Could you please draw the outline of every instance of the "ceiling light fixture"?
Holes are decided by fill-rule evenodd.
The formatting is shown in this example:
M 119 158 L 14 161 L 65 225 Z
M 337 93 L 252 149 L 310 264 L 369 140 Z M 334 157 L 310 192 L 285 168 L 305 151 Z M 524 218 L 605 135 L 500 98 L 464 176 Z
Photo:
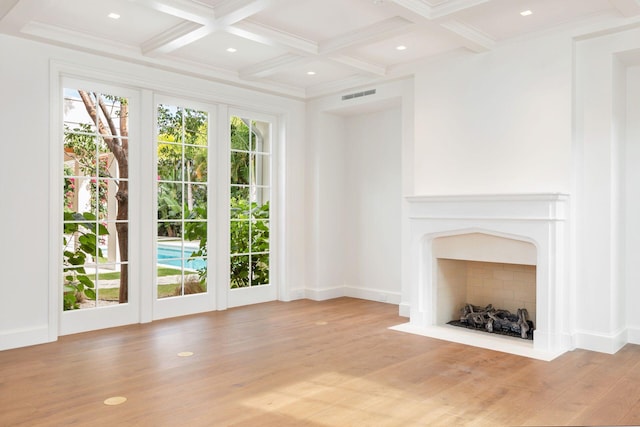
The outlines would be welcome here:
M 525 10 L 521 12 L 520 11 L 521 16 L 527 16 L 532 15 L 533 12 L 530 10 Z
M 314 71 L 309 71 L 308 70 L 307 75 L 313 76 L 311 75 L 316 75 L 316 72 Z
M 112 19 L 116 20 L 120 18 L 120 15 L 116 13 L 112 12 L 108 14 L 108 17 Z
M 233 53 L 237 52 L 237 49 L 232 47 L 230 47 L 225 50 L 228 52 Z
M 403 45 L 400 45 L 395 48 L 395 49 L 399 51 L 402 51 L 407 49 L 407 46 Z

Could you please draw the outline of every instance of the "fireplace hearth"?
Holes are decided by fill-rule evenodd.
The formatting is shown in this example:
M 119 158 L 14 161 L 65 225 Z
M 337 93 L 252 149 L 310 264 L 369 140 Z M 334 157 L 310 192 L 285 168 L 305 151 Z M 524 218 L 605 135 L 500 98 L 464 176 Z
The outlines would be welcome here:
M 505 309 L 496 309 L 490 304 L 485 307 L 478 306 L 470 304 L 465 304 L 461 311 L 461 318 L 448 322 L 449 325 L 491 333 L 516 337 L 524 339 L 533 340 L 534 323 L 528 319 L 528 311 L 524 308 L 519 308 L 515 314 Z

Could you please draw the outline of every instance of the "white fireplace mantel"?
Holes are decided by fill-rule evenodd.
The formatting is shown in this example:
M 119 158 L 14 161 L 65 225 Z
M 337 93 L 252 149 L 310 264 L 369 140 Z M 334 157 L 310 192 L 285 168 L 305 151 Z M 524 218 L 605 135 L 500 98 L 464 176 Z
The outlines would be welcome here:
M 566 253 L 567 239 L 568 195 L 557 193 L 527 194 L 448 195 L 440 196 L 412 196 L 406 198 L 408 205 L 407 216 L 410 244 L 410 295 L 406 296 L 409 303 L 410 321 L 393 329 L 545 360 L 550 360 L 572 348 L 568 332 L 572 310 L 567 269 L 568 257 Z M 434 238 L 479 233 L 533 244 L 536 249 L 536 285 L 537 321 L 533 342 L 516 338 L 497 336 L 441 324 L 436 323 L 437 279 L 437 262 L 433 249 Z M 499 258 L 494 262 L 505 262 Z

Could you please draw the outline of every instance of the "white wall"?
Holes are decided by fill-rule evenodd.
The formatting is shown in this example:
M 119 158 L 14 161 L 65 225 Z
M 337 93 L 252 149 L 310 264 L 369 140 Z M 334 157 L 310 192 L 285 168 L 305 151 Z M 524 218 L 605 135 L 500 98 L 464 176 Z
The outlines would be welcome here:
M 50 104 L 58 101 L 50 98 L 50 73 L 52 61 L 74 71 L 77 77 L 89 77 L 83 74 L 89 73 L 107 82 L 220 104 L 277 115 L 283 123 L 281 131 L 286 133 L 287 143 L 281 151 L 286 182 L 281 209 L 284 229 L 282 238 L 286 243 L 280 265 L 282 286 L 281 299 L 295 298 L 294 288 L 304 286 L 306 255 L 304 250 L 306 218 L 302 214 L 305 205 L 304 132 L 304 106 L 302 102 L 176 74 L 140 65 L 127 63 L 2 35 L 0 39 L 0 57 L 4 58 L 0 67 L 0 87 L 4 101 L 0 117 L 4 143 L 0 144 L 0 155 L 2 159 L 0 192 L 3 253 L 0 263 L 3 276 L 0 286 L 0 350 L 52 340 L 57 337 L 57 312 L 50 311 L 50 289 L 55 288 L 58 278 L 50 276 L 50 245 L 58 245 L 57 241 L 49 241 L 51 228 L 49 211 L 50 185 Z
M 625 208 L 626 229 L 624 250 L 626 262 L 625 278 L 626 284 L 626 302 L 627 324 L 629 331 L 629 341 L 640 344 L 640 311 L 637 306 L 640 301 L 640 264 L 636 261 L 640 259 L 640 169 L 637 165 L 640 165 L 640 65 L 628 67 L 627 82 L 627 123 L 625 153 L 625 199 L 626 203 Z
M 616 351 L 627 342 L 640 342 L 638 314 L 631 301 L 638 296 L 636 261 L 633 256 L 640 244 L 637 225 L 638 201 L 636 166 L 639 159 L 637 155 L 637 100 L 631 95 L 638 94 L 637 72 L 628 72 L 629 67 L 640 63 L 637 53 L 640 48 L 640 29 L 636 28 L 582 39 L 576 45 L 576 106 L 575 110 L 576 138 L 575 226 L 576 230 L 575 248 L 576 264 L 575 274 L 576 300 L 575 338 L 577 346 L 608 352 Z
M 340 296 L 351 296 L 400 304 L 403 268 L 402 245 L 403 234 L 402 223 L 403 196 L 413 178 L 406 175 L 411 167 L 405 167 L 403 155 L 412 149 L 407 147 L 412 139 L 412 80 L 409 79 L 365 88 L 376 88 L 376 95 L 344 101 L 339 94 L 309 101 L 307 112 L 307 213 L 310 231 L 307 242 L 308 261 L 307 298 L 324 299 Z
M 423 65 L 415 74 L 415 195 L 551 192 L 569 192 L 571 155 L 572 40 L 564 34 L 513 42 L 482 54 L 466 53 Z
M 0 283 L 0 349 L 46 341 L 49 335 L 48 264 L 49 227 L 48 220 L 49 198 L 48 172 L 49 168 L 49 84 L 48 59 L 41 47 L 0 36 L 0 55 L 3 59 L 0 68 L 0 85 L 4 100 L 0 114 L 0 127 L 3 131 L 3 142 L 0 146 L 0 158 L 2 162 L 0 169 L 0 215 L 2 250 L 0 265 L 2 276 Z
M 401 204 L 402 200 L 401 165 L 402 138 L 401 109 L 397 107 L 379 112 L 350 116 L 346 119 L 346 137 L 343 147 L 346 173 L 344 185 L 347 229 L 343 240 L 346 245 L 346 280 L 352 294 L 372 299 L 385 301 L 389 299 L 398 304 L 400 300 L 401 270 Z
M 343 295 L 345 260 L 345 247 L 343 239 L 345 233 L 344 178 L 345 174 L 344 137 L 344 118 L 324 112 L 319 109 L 314 109 L 307 115 L 307 124 L 306 151 L 308 156 L 306 160 L 307 192 L 306 216 L 308 221 L 306 250 L 309 264 L 308 266 L 305 295 L 310 298 L 319 300 Z
M 626 263 L 625 268 L 627 325 L 629 329 L 629 341 L 640 344 L 640 311 L 637 306 L 640 299 L 640 264 L 636 260 L 640 260 L 640 169 L 637 165 L 640 165 L 640 65 L 628 67 L 627 84 L 627 124 L 625 154 L 625 165 L 626 183 L 625 188 L 626 198 L 625 211 L 626 235 L 624 252 Z

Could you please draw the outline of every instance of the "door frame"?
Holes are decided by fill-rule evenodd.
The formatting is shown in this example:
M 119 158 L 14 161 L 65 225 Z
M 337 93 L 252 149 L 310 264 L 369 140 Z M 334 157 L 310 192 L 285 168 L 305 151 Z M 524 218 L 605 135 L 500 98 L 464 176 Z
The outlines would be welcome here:
M 221 214 L 225 220 L 220 223 L 225 223 L 224 255 L 225 259 L 224 277 L 219 279 L 219 286 L 225 288 L 226 304 L 228 308 L 277 300 L 282 297 L 283 293 L 279 284 L 280 272 L 280 224 L 281 220 L 280 201 L 280 176 L 279 157 L 282 144 L 279 125 L 279 116 L 235 107 L 230 107 L 225 117 L 226 123 L 224 144 L 219 144 L 225 148 L 225 180 L 227 184 L 224 189 L 224 196 Z M 229 232 L 230 226 L 229 209 L 230 187 L 230 120 L 232 116 L 248 118 L 271 123 L 271 150 L 270 154 L 271 162 L 270 202 L 269 235 L 269 253 L 270 257 L 269 270 L 269 285 L 250 288 L 231 289 L 229 285 L 230 270 L 229 265 L 230 249 Z
M 140 168 L 140 175 L 155 169 L 151 156 L 145 154 L 154 141 L 154 95 L 159 94 L 169 94 L 176 98 L 199 100 L 217 106 L 216 145 L 217 182 L 224 182 L 228 179 L 229 133 L 229 110 L 233 109 L 233 114 L 245 113 L 257 118 L 267 116 L 277 134 L 272 147 L 272 216 L 278 219 L 271 224 L 271 282 L 276 285 L 278 299 L 288 300 L 284 261 L 285 257 L 284 233 L 285 173 L 285 139 L 289 107 L 270 101 L 269 95 L 249 94 L 232 90 L 227 86 L 200 80 L 194 85 L 191 77 L 180 77 L 170 85 L 164 80 L 144 74 L 133 67 L 125 67 L 118 73 L 106 69 L 65 60 L 50 59 L 49 64 L 49 172 L 48 237 L 48 341 L 56 341 L 60 334 L 60 317 L 62 302 L 60 288 L 62 249 L 60 243 L 62 228 L 62 150 L 58 150 L 62 133 L 62 81 L 67 78 L 96 83 L 102 82 L 109 86 L 128 89 L 139 92 L 140 142 L 140 154 L 136 163 Z M 224 238 L 213 240 L 217 243 L 208 249 L 214 253 L 219 267 L 216 274 L 213 294 L 214 310 L 224 310 L 230 307 L 229 301 L 228 270 L 229 255 L 228 186 L 224 186 L 222 191 L 218 191 L 215 201 L 215 211 L 220 219 L 215 226 L 216 235 Z M 139 318 L 135 323 L 149 323 L 154 319 L 152 294 L 154 285 L 151 268 L 140 268 L 135 272 L 129 271 L 130 280 L 140 280 Z M 141 263 L 147 249 L 140 247 L 140 242 L 151 241 L 155 232 L 152 221 L 145 220 L 137 224 L 139 239 L 131 239 L 130 253 L 140 254 Z M 154 208 L 152 197 L 154 190 L 152 184 L 139 189 L 140 206 Z M 144 217 L 138 212 L 138 218 Z
M 88 88 L 105 93 L 114 93 L 127 97 L 130 117 L 140 117 L 142 96 L 140 90 L 113 83 L 104 83 L 94 80 L 60 73 L 55 81 L 51 81 L 51 109 L 50 202 L 50 270 L 55 280 L 52 279 L 49 317 L 55 319 L 56 336 L 64 335 L 137 323 L 141 322 L 141 287 L 139 278 L 140 272 L 140 197 L 141 191 L 140 168 L 136 167 L 140 159 L 141 148 L 139 144 L 129 145 L 129 169 L 128 173 L 129 189 L 128 221 L 129 227 L 129 256 L 128 260 L 129 278 L 128 303 L 88 309 L 64 311 L 62 301 L 63 290 L 62 275 L 62 249 L 60 242 L 63 230 L 62 166 L 64 151 L 61 142 L 64 136 L 62 102 L 64 98 L 63 88 Z M 141 127 L 140 120 L 129 120 L 129 139 L 133 141 L 141 141 Z M 52 332 L 50 325 L 50 338 Z
M 152 199 L 152 235 L 153 249 L 147 253 L 146 265 L 152 265 L 152 289 L 151 293 L 152 309 L 152 320 L 156 320 L 215 310 L 217 290 L 216 282 L 219 266 L 216 241 L 218 210 L 217 196 L 219 187 L 218 178 L 218 156 L 217 145 L 219 106 L 213 103 L 202 102 L 171 95 L 155 94 L 153 98 L 153 136 L 148 150 L 154 155 L 146 157 L 152 159 L 151 169 L 153 172 L 151 176 L 157 176 L 157 108 L 159 104 L 164 104 L 205 111 L 209 114 L 207 155 L 208 159 L 207 168 L 208 172 L 207 193 L 208 206 L 207 211 L 207 291 L 203 293 L 161 299 L 157 298 L 157 215 L 157 180 L 153 180 Z

